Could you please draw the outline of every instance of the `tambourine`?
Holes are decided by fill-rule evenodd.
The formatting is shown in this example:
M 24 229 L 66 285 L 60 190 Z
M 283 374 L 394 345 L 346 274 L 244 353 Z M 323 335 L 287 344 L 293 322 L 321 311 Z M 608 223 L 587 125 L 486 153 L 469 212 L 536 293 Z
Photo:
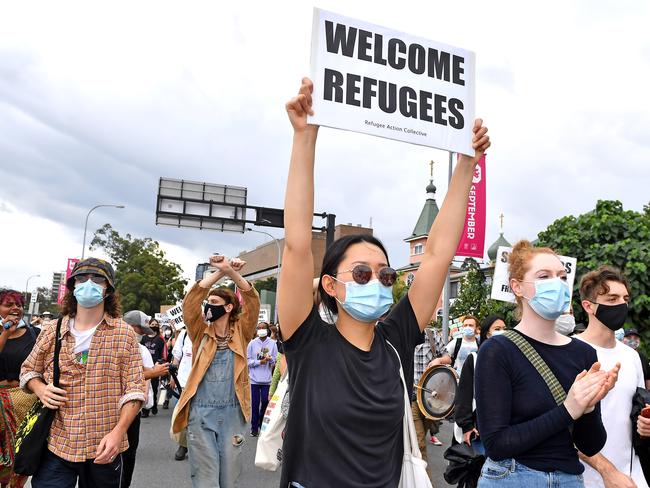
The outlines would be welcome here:
M 454 410 L 459 377 L 455 369 L 445 365 L 435 365 L 426 369 L 420 379 L 418 385 L 414 385 L 416 392 L 417 403 L 423 415 L 430 420 L 441 420 L 450 416 Z

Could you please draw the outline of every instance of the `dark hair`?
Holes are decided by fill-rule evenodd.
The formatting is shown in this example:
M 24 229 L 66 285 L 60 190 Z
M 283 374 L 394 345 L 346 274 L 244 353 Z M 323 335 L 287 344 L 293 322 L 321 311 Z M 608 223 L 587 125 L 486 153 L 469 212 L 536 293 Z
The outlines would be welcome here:
M 487 336 L 492 325 L 498 320 L 504 321 L 503 317 L 496 315 L 491 315 L 486 317 L 483 321 L 480 326 L 480 344 L 484 344 L 482 343 L 489 338 Z
M 323 260 L 318 289 L 320 300 L 325 308 L 332 314 L 338 314 L 338 304 L 335 298 L 327 294 L 322 285 L 322 278 L 326 275 L 333 276 L 336 274 L 338 267 L 345 257 L 348 248 L 353 245 L 364 242 L 377 246 L 383 253 L 386 256 L 387 264 L 389 264 L 388 255 L 384 246 L 380 240 L 371 235 L 365 234 L 355 234 L 342 237 L 333 242 L 330 247 L 326 250 Z
M 611 281 L 620 283 L 624 285 L 629 294 L 630 289 L 627 280 L 620 270 L 611 266 L 604 265 L 586 274 L 581 278 L 580 285 L 580 295 L 582 300 L 596 301 L 598 295 L 603 295 L 609 293 L 610 289 L 606 282 Z
M 13 299 L 16 304 L 24 308 L 25 302 L 25 298 L 21 292 L 15 290 L 9 289 L 0 289 L 0 304 L 4 304 L 5 300 L 9 299 Z
M 241 310 L 241 306 L 239 300 L 233 291 L 223 285 L 222 287 L 211 289 L 207 296 L 217 296 L 221 297 L 224 301 L 226 305 L 232 305 L 233 307 L 232 311 L 230 312 L 229 321 L 232 325 L 236 322 L 239 316 Z
M 263 321 L 259 321 L 256 327 L 256 329 L 262 324 L 264 324 L 267 331 L 268 336 L 270 337 L 272 334 L 272 330 L 270 325 L 269 322 Z
M 106 296 L 104 300 L 104 312 L 113 318 L 120 318 L 122 314 L 119 294 L 116 290 L 109 286 L 106 288 Z M 73 289 L 67 288 L 62 303 L 61 316 L 68 316 L 71 318 L 76 316 L 77 308 L 77 301 L 74 295 Z

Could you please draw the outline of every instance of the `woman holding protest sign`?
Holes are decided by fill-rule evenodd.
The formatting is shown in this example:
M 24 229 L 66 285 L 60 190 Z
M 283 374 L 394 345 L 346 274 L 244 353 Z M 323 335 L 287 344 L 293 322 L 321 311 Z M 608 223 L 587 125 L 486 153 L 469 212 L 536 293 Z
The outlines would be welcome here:
M 305 77 L 298 95 L 285 105 L 294 130 L 293 146 L 285 202 L 285 244 L 278 298 L 281 334 L 288 363 L 291 369 L 290 386 L 292 401 L 283 451 L 283 468 L 281 486 L 303 486 L 307 488 L 333 486 L 395 487 L 399 484 L 404 450 L 402 432 L 404 409 L 404 393 L 399 374 L 400 361 L 406 378 L 413 378 L 413 352 L 423 329 L 430 321 L 463 228 L 467 200 L 475 165 L 490 143 L 486 129 L 478 119 L 474 127 L 473 145 L 477 155 L 460 157 L 443 206 L 432 227 L 417 276 L 404 299 L 392 307 L 392 286 L 397 278 L 381 242 L 370 235 L 353 235 L 338 239 L 328 249 L 324 257 L 318 290 L 324 306 L 338 317 L 333 327 L 321 319 L 312 295 L 312 267 L 304 265 L 313 261 L 311 246 L 314 191 L 314 160 L 318 127 L 306 123 L 311 109 L 313 84 Z M 385 320 L 376 323 L 391 308 Z

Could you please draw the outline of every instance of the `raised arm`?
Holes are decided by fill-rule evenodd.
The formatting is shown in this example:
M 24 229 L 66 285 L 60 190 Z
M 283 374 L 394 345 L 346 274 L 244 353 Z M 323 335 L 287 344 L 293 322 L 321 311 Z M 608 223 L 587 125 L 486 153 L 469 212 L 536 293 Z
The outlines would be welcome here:
M 457 164 L 441 209 L 430 230 L 424 254 L 418 272 L 408 293 L 409 298 L 421 330 L 429 323 L 439 299 L 444 283 L 447 271 L 457 249 L 463 228 L 469 192 L 475 167 L 481 157 L 491 144 L 487 132 L 487 128 L 482 125 L 482 119 L 477 119 L 474 124 L 472 145 L 476 152 L 474 157 L 461 155 Z
M 312 226 L 314 207 L 314 160 L 318 126 L 307 124 L 307 115 L 311 113 L 313 83 L 307 78 L 303 78 L 299 94 L 286 104 L 286 109 L 294 131 L 293 142 L 284 208 L 285 240 L 284 251 L 282 255 L 282 271 L 278 287 L 278 312 L 281 322 L 281 332 L 283 340 L 288 340 L 308 316 L 313 306 L 312 287 L 313 257 L 311 245 L 312 241 Z

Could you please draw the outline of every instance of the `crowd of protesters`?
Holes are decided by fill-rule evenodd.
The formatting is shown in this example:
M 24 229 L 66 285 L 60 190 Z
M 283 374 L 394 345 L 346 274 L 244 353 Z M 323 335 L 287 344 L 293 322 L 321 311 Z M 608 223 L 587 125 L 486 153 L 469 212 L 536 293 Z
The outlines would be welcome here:
M 183 301 L 183 328 L 179 331 L 136 309 L 123 313 L 111 263 L 94 257 L 79 261 L 69 276 L 59 318 L 40 317 L 28 325 L 23 318 L 24 295 L 12 290 L 0 290 L 0 486 L 23 487 L 28 477 L 14 471 L 18 431 L 24 418 L 37 401 L 56 412 L 47 440 L 47 450 L 31 480 L 33 488 L 130 487 L 139 445 L 141 420 L 173 405 L 170 434 L 176 445 L 175 460 L 189 459 L 190 479 L 194 488 L 237 487 L 245 438 L 264 438 L 265 415 L 281 378 L 288 378 L 289 406 L 282 440 L 281 487 L 398 487 L 404 481 L 405 429 L 414 427 L 415 456 L 427 460 L 427 442 L 442 447 L 460 487 L 646 487 L 650 468 L 650 415 L 642 410 L 650 399 L 650 365 L 640 350 L 640 330 L 625 328 L 632 291 L 622 272 L 605 265 L 580 277 L 579 300 L 588 320 L 582 327 L 575 323 L 565 267 L 554 250 L 519 241 L 509 256 L 509 284 L 517 302 L 517 322 L 508 324 L 500 315 L 462 317 L 459 334 L 445 343 L 439 330 L 431 326 L 450 261 L 457 249 L 475 164 L 491 143 L 480 119 L 473 126 L 475 157 L 460 156 L 444 202 L 431 229 L 416 277 L 403 298 L 394 304 L 392 289 L 398 277 L 380 240 L 367 234 L 341 237 L 326 249 L 319 278 L 313 282 L 312 232 L 315 148 L 319 127 L 308 124 L 313 84 L 305 78 L 298 93 L 286 106 L 294 134 L 285 203 L 285 248 L 278 290 L 278 313 L 282 326 L 259 321 L 260 296 L 241 272 L 247 263 L 215 254 L 209 258 L 212 271 L 190 288 Z M 446 368 L 459 378 L 452 412 L 453 436 L 440 440 L 441 418 L 434 418 L 420 407 L 414 387 L 433 368 Z M 53 384 L 56 345 L 61 382 Z M 226 277 L 237 291 L 219 284 Z

